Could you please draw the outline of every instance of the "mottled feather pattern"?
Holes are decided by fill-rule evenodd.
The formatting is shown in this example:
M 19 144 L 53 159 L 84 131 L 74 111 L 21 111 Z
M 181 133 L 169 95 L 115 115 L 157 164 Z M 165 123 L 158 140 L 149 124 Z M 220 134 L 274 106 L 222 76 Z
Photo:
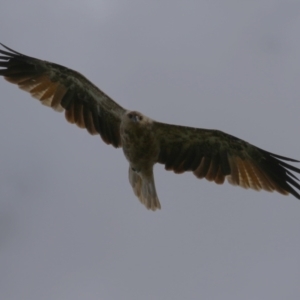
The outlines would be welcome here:
M 52 107 L 55 110 L 60 112 L 65 110 L 66 119 L 71 123 L 75 123 L 81 128 L 86 128 L 90 134 L 100 134 L 102 138 L 107 144 L 111 144 L 116 147 L 121 147 L 121 141 L 119 133 L 120 116 L 126 111 L 116 103 L 78 72 L 71 70 L 60 65 L 36 59 L 19 53 L 3 45 L 1 45 L 11 52 L 0 50 L 1 56 L 0 67 L 4 68 L 0 70 L 0 74 L 8 81 L 17 85 L 22 89 L 31 93 L 32 96 L 40 100 L 42 104 Z
M 226 179 L 231 184 L 256 190 L 276 191 L 284 195 L 291 194 L 300 200 L 300 188 L 299 181 L 294 173 L 300 173 L 300 169 L 286 163 L 298 161 L 263 150 L 247 142 L 218 130 L 199 129 L 185 126 L 173 125 L 157 122 L 136 111 L 130 111 L 123 108 L 78 72 L 57 64 L 41 60 L 21 54 L 1 44 L 7 50 L 0 50 L 0 74 L 8 81 L 18 86 L 29 93 L 43 104 L 50 107 L 59 112 L 65 111 L 67 121 L 87 130 L 92 135 L 99 134 L 105 143 L 111 144 L 115 147 L 122 147 L 125 156 L 129 163 L 129 181 L 136 196 L 148 209 L 155 210 L 161 207 L 156 191 L 153 173 L 153 167 L 155 163 L 165 164 L 165 170 L 171 170 L 178 174 L 190 171 L 199 179 L 203 178 L 221 185 Z
M 238 185 L 246 189 L 250 188 L 256 190 L 276 191 L 285 195 L 289 193 L 293 194 L 296 198 L 300 199 L 300 195 L 295 189 L 300 189 L 299 181 L 289 170 L 300 173 L 300 169 L 286 163 L 282 160 L 297 162 L 299 161 L 276 155 L 256 147 L 240 139 L 217 130 L 209 130 L 193 128 L 184 126 L 172 125 L 156 122 L 155 127 L 157 137 L 160 139 L 161 147 L 158 162 L 165 165 L 166 170 L 172 170 L 176 173 L 182 173 L 186 171 L 193 171 L 194 175 L 200 179 L 205 178 L 218 184 L 222 184 L 227 177 L 228 182 L 234 185 Z

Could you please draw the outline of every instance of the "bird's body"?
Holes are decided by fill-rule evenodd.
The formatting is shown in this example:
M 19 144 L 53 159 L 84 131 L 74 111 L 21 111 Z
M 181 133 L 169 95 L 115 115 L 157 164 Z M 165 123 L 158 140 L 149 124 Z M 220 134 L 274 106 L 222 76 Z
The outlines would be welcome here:
M 153 121 L 147 117 L 138 112 L 129 112 L 122 118 L 120 130 L 123 152 L 129 163 L 129 180 L 135 194 L 145 206 L 153 210 L 161 207 L 158 198 L 156 191 L 153 173 L 153 167 L 159 157 L 160 147 L 153 128 Z
M 19 53 L 2 45 L 9 51 L 0 50 L 0 75 L 10 82 L 16 84 L 46 105 L 57 111 L 65 111 L 66 119 L 82 128 L 86 128 L 90 134 L 98 134 L 102 137 L 103 141 L 116 147 L 122 147 L 125 156 L 129 163 L 129 180 L 135 194 L 148 209 L 155 210 L 161 208 L 154 183 L 153 166 L 157 163 L 164 164 L 166 169 L 179 173 L 191 170 L 197 178 L 205 178 L 218 184 L 222 184 L 227 179 L 229 183 L 243 187 L 258 190 L 276 191 L 285 195 L 290 193 L 300 200 L 298 179 L 291 171 L 300 173 L 300 169 L 286 163 L 285 161 L 297 162 L 299 161 L 268 152 L 235 137 L 220 131 L 167 124 L 155 121 L 138 112 L 126 110 L 114 101 L 79 73 L 60 65 L 33 58 Z

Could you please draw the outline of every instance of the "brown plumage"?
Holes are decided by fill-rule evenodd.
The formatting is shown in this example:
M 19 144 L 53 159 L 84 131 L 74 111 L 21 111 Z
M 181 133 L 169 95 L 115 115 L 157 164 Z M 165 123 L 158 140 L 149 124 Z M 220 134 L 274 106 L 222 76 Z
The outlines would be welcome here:
M 295 160 L 265 151 L 235 137 L 217 130 L 208 130 L 167 124 L 154 121 L 138 112 L 126 110 L 114 101 L 79 73 L 63 66 L 23 55 L 1 44 L 7 50 L 0 50 L 0 73 L 7 81 L 16 84 L 46 105 L 60 112 L 65 110 L 65 116 L 68 121 L 86 129 L 92 135 L 98 134 L 102 137 L 103 141 L 116 147 L 122 147 L 125 156 L 129 162 L 129 180 L 135 194 L 148 209 L 155 210 L 161 208 L 154 183 L 153 168 L 155 163 L 165 164 L 165 170 L 171 170 L 179 174 L 190 170 L 198 178 L 205 178 L 218 184 L 223 184 L 226 178 L 231 184 L 256 190 L 276 191 L 284 195 L 291 194 L 300 199 L 298 178 L 291 172 L 300 173 L 300 169 L 288 164 L 284 161 L 299 162 Z

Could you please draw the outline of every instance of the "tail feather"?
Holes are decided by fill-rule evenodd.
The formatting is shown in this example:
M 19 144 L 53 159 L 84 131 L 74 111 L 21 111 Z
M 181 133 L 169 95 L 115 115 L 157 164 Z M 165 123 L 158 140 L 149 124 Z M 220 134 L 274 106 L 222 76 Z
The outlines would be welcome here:
M 152 171 L 150 176 L 145 176 L 134 171 L 129 166 L 129 180 L 132 187 L 135 195 L 137 196 L 141 203 L 145 205 L 147 209 L 150 209 L 154 211 L 157 209 L 161 209 L 161 206 L 159 200 L 157 196 L 154 179 Z

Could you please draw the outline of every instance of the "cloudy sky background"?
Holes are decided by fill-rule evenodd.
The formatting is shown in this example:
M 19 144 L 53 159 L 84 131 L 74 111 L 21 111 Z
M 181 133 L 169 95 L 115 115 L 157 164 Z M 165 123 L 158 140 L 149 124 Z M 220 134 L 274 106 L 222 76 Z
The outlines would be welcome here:
M 60 299 L 173 299 L 298 299 L 300 292 L 300 202 L 291 196 L 287 197 L 273 193 L 249 191 L 226 184 L 220 186 L 195 178 L 190 174 L 177 175 L 165 171 L 161 165 L 155 166 L 155 180 L 163 210 L 154 213 L 146 210 L 134 196 L 127 177 L 128 165 L 121 150 L 105 145 L 101 139 L 67 123 L 63 115 L 41 105 L 27 94 L 1 79 L 0 84 L 0 283 L 1 299 L 55 300 Z M 2 0 L 0 6 L 0 41 L 11 48 L 26 54 L 65 65 L 82 73 L 125 108 L 138 110 L 156 120 L 190 126 L 219 129 L 246 140 L 264 149 L 286 156 L 300 159 L 300 37 L 300 2 L 295 0 L 209 1 L 133 1 L 111 0 L 79 1 L 53 0 L 48 2 L 35 0 L 27 1 Z

